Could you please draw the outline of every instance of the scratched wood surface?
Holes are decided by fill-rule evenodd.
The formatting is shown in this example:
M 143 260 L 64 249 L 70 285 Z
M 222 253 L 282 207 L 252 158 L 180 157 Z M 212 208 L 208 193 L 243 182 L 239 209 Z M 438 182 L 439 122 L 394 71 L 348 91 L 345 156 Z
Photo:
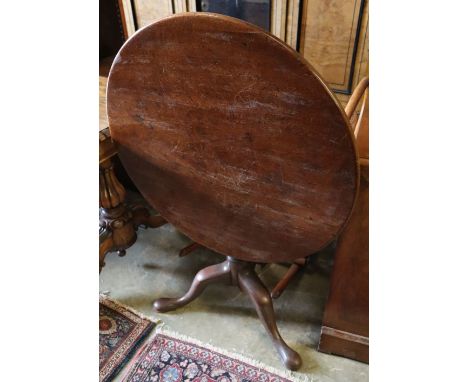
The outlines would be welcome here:
M 308 255 L 322 248 L 335 238 L 346 222 L 354 204 L 357 192 L 359 171 L 354 139 L 347 119 L 338 102 L 309 64 L 280 40 L 245 22 L 225 16 L 203 13 L 186 13 L 161 20 L 137 32 L 122 48 L 116 57 L 110 73 L 107 91 L 107 109 L 111 134 L 118 147 L 120 157 L 128 173 L 147 200 L 171 223 L 196 242 L 225 255 L 256 262 L 287 261 Z

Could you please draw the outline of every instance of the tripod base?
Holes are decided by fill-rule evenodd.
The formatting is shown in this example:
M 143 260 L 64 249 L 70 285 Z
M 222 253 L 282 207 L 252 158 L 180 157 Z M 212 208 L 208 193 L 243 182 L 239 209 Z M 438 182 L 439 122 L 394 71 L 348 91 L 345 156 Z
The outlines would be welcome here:
M 154 309 L 159 312 L 165 312 L 173 310 L 183 306 L 189 303 L 199 296 L 208 285 L 214 282 L 224 282 L 236 285 L 245 293 L 248 295 L 256 309 L 257 313 L 272 341 L 285 367 L 291 370 L 297 370 L 301 366 L 302 361 L 298 353 L 293 350 L 285 343 L 280 334 L 277 327 L 271 297 L 267 289 L 259 278 L 254 269 L 255 263 L 243 261 L 229 257 L 222 263 L 206 267 L 197 273 L 190 288 L 186 294 L 179 298 L 163 298 L 156 300 L 153 304 Z

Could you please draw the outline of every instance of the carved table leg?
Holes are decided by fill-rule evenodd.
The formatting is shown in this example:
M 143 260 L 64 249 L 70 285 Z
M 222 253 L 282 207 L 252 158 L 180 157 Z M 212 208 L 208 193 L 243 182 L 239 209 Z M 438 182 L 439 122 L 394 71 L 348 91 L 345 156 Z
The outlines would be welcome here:
M 179 308 L 189 303 L 199 296 L 208 284 L 218 281 L 229 281 L 238 287 L 249 296 L 255 307 L 258 315 L 273 342 L 274 347 L 278 352 L 284 365 L 289 369 L 296 370 L 301 366 L 302 362 L 299 354 L 292 349 L 285 343 L 280 334 L 277 327 L 271 298 L 268 291 L 255 272 L 255 263 L 247 262 L 228 257 L 227 260 L 220 264 L 209 266 L 198 272 L 188 292 L 183 296 L 179 298 L 160 298 L 153 303 L 154 309 L 159 312 L 165 312 Z
M 108 230 L 104 229 L 100 231 L 99 240 L 99 271 L 100 273 L 102 269 L 105 264 L 105 255 L 113 248 L 112 232 Z
M 114 174 L 112 160 L 109 158 L 100 163 L 99 168 L 99 177 L 100 207 L 99 211 L 100 229 L 100 272 L 104 263 L 105 255 L 109 252 L 118 251 L 120 255 L 125 254 L 125 250 L 135 242 L 136 236 L 132 221 L 132 214 L 126 207 L 124 203 L 125 195 L 125 190 Z
M 156 228 L 167 222 L 159 215 L 151 215 L 145 207 L 140 206 L 137 208 L 132 209 L 126 206 L 125 201 L 125 189 L 116 177 L 113 168 L 112 157 L 118 154 L 107 129 L 99 133 L 99 215 L 100 233 L 99 256 L 99 271 L 101 272 L 106 254 L 110 252 L 117 251 L 120 256 L 125 255 L 125 250 L 131 246 L 136 240 L 136 230 L 141 226 Z
M 257 313 L 272 341 L 274 346 L 279 354 L 283 363 L 288 369 L 295 370 L 299 369 L 302 363 L 301 357 L 285 343 L 278 330 L 271 298 L 267 289 L 261 281 L 253 267 L 245 267 L 238 272 L 238 281 L 240 289 L 249 296 L 256 309 Z
M 207 267 L 201 270 L 197 273 L 189 290 L 185 295 L 179 298 L 161 298 L 155 301 L 153 304 L 154 309 L 159 312 L 165 312 L 179 308 L 189 303 L 199 296 L 207 286 L 211 283 L 224 280 L 229 281 L 230 279 L 230 271 L 229 262 L 226 260 L 225 262 Z

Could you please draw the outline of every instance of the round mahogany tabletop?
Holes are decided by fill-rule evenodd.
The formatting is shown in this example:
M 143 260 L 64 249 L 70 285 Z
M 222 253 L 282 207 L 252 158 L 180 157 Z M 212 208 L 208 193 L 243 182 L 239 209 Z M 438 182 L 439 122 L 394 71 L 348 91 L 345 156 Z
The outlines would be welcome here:
M 111 135 L 118 148 L 120 158 L 129 175 L 148 202 L 169 222 L 193 240 L 221 254 L 252 262 L 288 261 L 309 255 L 324 247 L 338 235 L 351 213 L 357 194 L 359 169 L 354 139 L 349 123 L 341 106 L 314 69 L 300 55 L 277 38 L 250 24 L 230 17 L 206 13 L 185 13 L 158 21 L 140 30 L 127 41 L 116 56 L 110 72 L 107 90 L 107 110 Z

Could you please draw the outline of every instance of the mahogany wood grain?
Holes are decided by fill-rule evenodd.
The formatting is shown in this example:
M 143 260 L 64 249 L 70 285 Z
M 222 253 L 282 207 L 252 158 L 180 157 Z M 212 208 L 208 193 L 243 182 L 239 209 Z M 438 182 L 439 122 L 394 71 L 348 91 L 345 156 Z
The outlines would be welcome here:
M 357 193 L 359 170 L 354 138 L 347 117 L 336 99 L 313 68 L 299 54 L 275 37 L 248 23 L 225 16 L 205 13 L 185 13 L 161 20 L 140 30 L 129 39 L 117 55 L 111 69 L 107 91 L 107 109 L 111 134 L 118 147 L 120 157 L 127 171 L 146 199 L 170 222 L 194 241 L 222 254 L 253 262 L 291 261 L 319 250 L 337 237 L 351 213 Z
M 360 172 L 364 178 L 367 183 L 368 180 L 369 137 L 368 132 L 369 128 L 368 113 L 369 108 L 368 95 L 369 79 L 366 77 L 360 81 L 350 98 L 348 103 L 345 108 L 345 112 L 350 119 L 357 142 L 360 159 L 360 166 L 365 170 Z M 273 289 L 271 293 L 272 298 L 278 298 L 282 293 L 294 276 L 300 269 L 302 264 L 298 264 L 298 259 L 290 267 L 286 273 Z M 355 112 L 359 104 L 361 104 L 359 112 Z M 360 215 L 359 219 L 366 218 Z M 354 213 L 356 213 L 356 208 Z

